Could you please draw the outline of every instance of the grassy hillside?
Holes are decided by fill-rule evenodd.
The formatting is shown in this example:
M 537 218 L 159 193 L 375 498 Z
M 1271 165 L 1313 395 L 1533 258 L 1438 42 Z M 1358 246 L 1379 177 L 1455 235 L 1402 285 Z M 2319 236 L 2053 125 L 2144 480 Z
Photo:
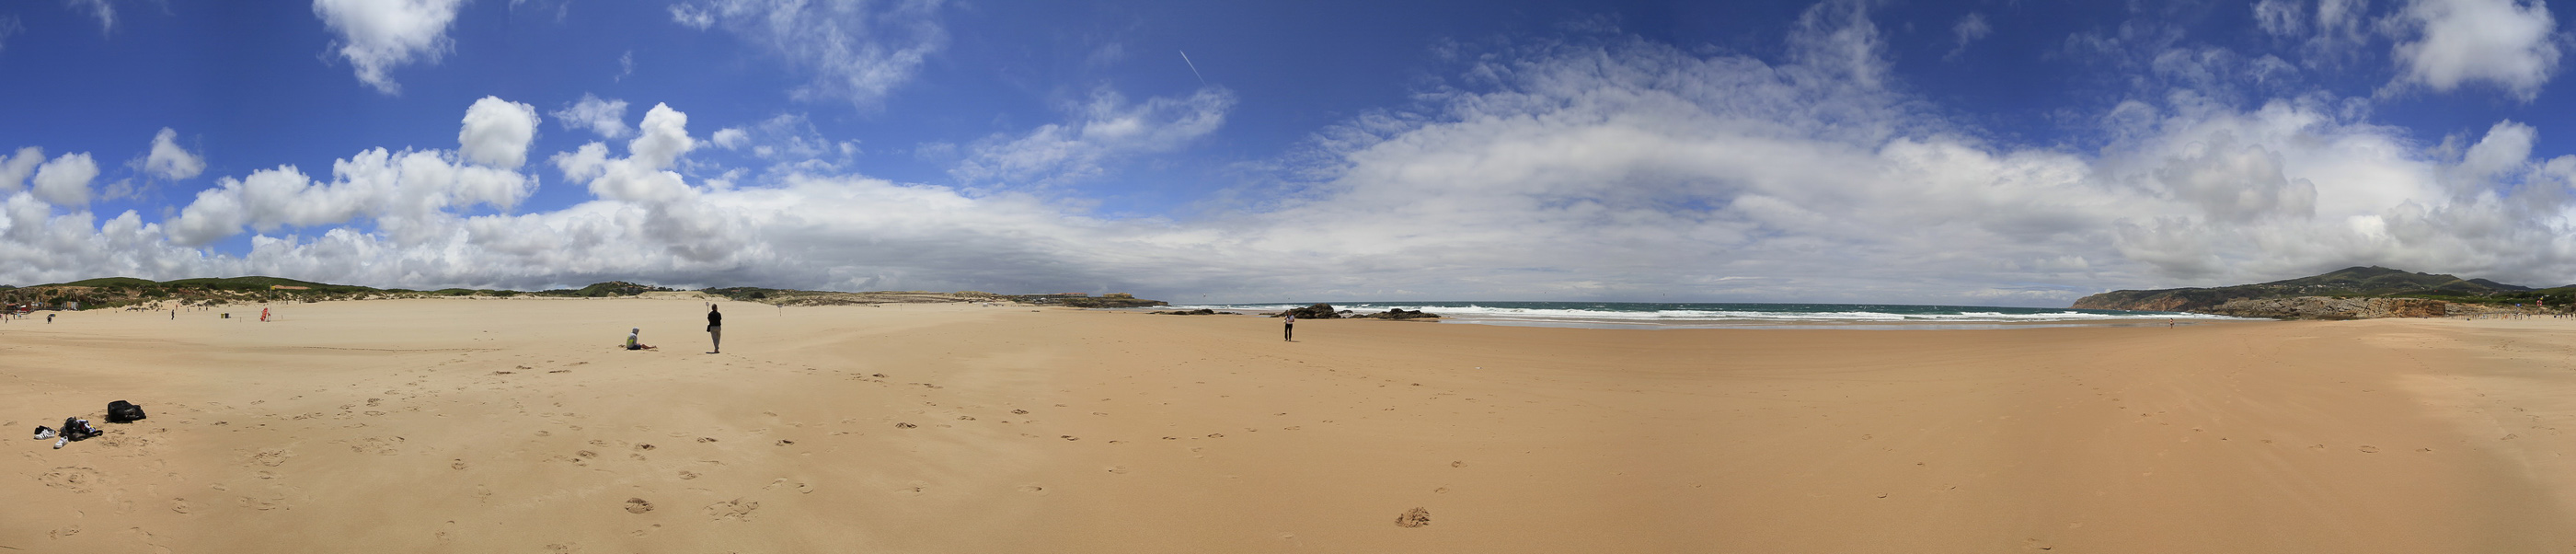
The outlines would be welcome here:
M 2419 273 L 2373 266 L 2348 268 L 2319 275 L 2264 283 L 2223 287 L 2112 291 L 2080 298 L 2073 308 L 2169 311 L 2193 311 L 2215 307 L 2233 300 L 2311 296 L 2356 297 L 2412 297 L 2481 304 L 2531 302 L 2546 296 L 2553 305 L 2560 301 L 2553 293 L 2576 301 L 2576 286 L 2542 290 L 2479 279 L 2464 279 L 2450 275 Z

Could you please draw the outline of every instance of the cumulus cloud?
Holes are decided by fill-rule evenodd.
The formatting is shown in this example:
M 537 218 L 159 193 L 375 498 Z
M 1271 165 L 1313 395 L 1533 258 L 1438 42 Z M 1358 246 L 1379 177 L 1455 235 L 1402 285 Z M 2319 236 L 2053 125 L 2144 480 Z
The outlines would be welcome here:
M 361 216 L 372 218 L 379 232 L 397 244 L 418 244 L 444 236 L 460 219 L 452 210 L 477 205 L 510 208 L 534 190 L 533 181 L 512 171 L 463 163 L 452 154 L 440 151 L 388 151 L 379 147 L 334 162 L 331 181 L 318 181 L 292 165 L 260 170 L 242 178 L 222 178 L 215 187 L 201 191 L 167 226 L 170 241 L 194 247 L 230 237 L 249 227 L 265 232 L 288 226 L 306 227 L 347 223 Z
M 418 61 L 436 64 L 453 45 L 446 33 L 465 0 L 314 0 L 314 13 L 339 37 L 335 42 L 335 52 L 353 66 L 360 81 L 386 94 L 399 94 L 400 86 L 389 74 L 392 69 Z
M 21 147 L 12 155 L 0 157 L 0 192 L 13 192 L 19 190 L 24 184 L 27 178 L 34 174 L 38 165 L 43 162 L 44 156 L 41 147 Z
M 31 181 L 31 190 L 36 197 L 54 205 L 71 206 L 86 206 L 90 200 L 91 193 L 90 184 L 100 173 L 99 167 L 87 152 L 65 154 L 38 166 Z
M 1234 94 L 1224 88 L 1208 87 L 1182 98 L 1155 97 L 1140 103 L 1129 103 L 1123 95 L 1105 87 L 1095 90 L 1088 100 L 1069 109 L 1074 120 L 1066 123 L 1045 125 L 1018 136 L 994 135 L 970 145 L 971 155 L 949 172 L 958 181 L 973 184 L 1013 183 L 1045 184 L 1075 181 L 1101 176 L 1107 172 L 1106 163 L 1132 155 L 1173 151 L 1217 130 L 1236 101 Z
M 2471 84 L 2490 84 L 2526 102 L 2536 97 L 2558 69 L 2563 37 L 2556 32 L 2554 19 L 2545 5 L 2537 0 L 2413 0 L 2387 23 L 2400 38 L 2392 52 L 2401 70 L 2396 85 L 2419 85 L 2443 93 Z
M 910 80 L 927 58 L 947 46 L 947 31 L 938 19 L 944 0 L 896 0 L 881 2 L 809 2 L 793 0 L 700 0 L 670 7 L 674 23 L 702 30 L 720 27 L 753 44 L 766 48 L 802 71 L 813 74 L 813 80 L 790 91 L 795 98 L 809 101 L 842 100 L 862 109 L 872 109 L 897 86 Z
M 729 149 L 737 149 L 748 142 L 748 132 L 741 128 L 727 128 L 719 130 L 711 135 L 710 142 L 721 148 Z
M 569 129 L 587 129 L 604 138 L 621 138 L 633 130 L 623 121 L 629 104 L 622 100 L 602 99 L 592 94 L 585 93 L 581 99 L 551 113 L 563 127 Z
M 459 135 L 460 155 L 466 160 L 498 168 L 515 169 L 525 164 L 529 145 L 535 136 L 539 120 L 534 108 L 527 104 L 511 102 L 488 95 L 468 106 Z
M 206 165 L 202 157 L 188 151 L 176 143 L 177 131 L 166 127 L 156 133 L 142 168 L 148 174 L 171 180 L 192 178 L 202 173 Z

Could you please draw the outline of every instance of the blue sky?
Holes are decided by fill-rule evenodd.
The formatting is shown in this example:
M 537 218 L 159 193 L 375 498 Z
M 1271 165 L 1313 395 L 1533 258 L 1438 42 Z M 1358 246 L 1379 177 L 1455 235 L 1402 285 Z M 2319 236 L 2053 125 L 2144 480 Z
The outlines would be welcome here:
M 1156 2 L 319 0 L 310 4 L 41 0 L 0 7 L 0 282 L 28 284 L 110 275 L 172 278 L 252 273 L 377 286 L 546 288 L 620 278 L 680 286 L 1107 292 L 1196 300 L 1415 299 L 1910 302 L 2048 306 L 2104 289 L 2232 284 L 2373 264 L 2539 285 L 2576 283 L 2576 161 L 2567 88 L 2555 85 L 2571 40 L 2555 7 L 2531 0 L 2164 2 Z

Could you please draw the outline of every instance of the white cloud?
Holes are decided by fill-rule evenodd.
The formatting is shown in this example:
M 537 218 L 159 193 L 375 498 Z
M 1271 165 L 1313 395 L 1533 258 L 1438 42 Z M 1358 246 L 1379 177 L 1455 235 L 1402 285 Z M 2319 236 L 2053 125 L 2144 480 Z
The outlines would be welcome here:
M 528 146 L 533 141 L 540 121 L 533 107 L 527 104 L 511 102 L 488 95 L 470 105 L 463 119 L 458 138 L 461 156 L 467 160 L 498 168 L 515 169 L 525 164 Z
M 1209 86 L 1183 98 L 1156 97 L 1132 105 L 1116 91 L 1104 87 L 1095 90 L 1085 102 L 1067 108 L 1074 120 L 1069 123 L 1044 125 L 1019 136 L 995 135 L 972 144 L 970 157 L 949 171 L 960 182 L 975 184 L 1046 184 L 1090 179 L 1108 173 L 1105 164 L 1126 156 L 1174 151 L 1218 129 L 1237 99 L 1230 91 Z
M 335 43 L 336 53 L 352 64 L 362 82 L 386 94 L 398 94 L 401 86 L 388 75 L 392 69 L 418 61 L 436 64 L 453 45 L 446 34 L 464 0 L 314 0 L 313 11 L 339 38 Z
M 739 148 L 748 142 L 748 133 L 741 128 L 725 128 L 717 131 L 711 135 L 710 141 L 717 146 L 730 150 Z
M 863 109 L 873 109 L 895 87 L 911 79 L 928 57 L 947 46 L 947 31 L 937 18 L 944 0 L 895 0 L 880 2 L 809 2 L 793 0 L 701 0 L 670 7 L 674 22 L 701 30 L 719 26 L 780 56 L 797 69 L 815 74 L 813 80 L 790 91 L 795 98 L 808 101 L 843 100 Z
M 623 120 L 629 104 L 622 100 L 604 100 L 586 92 L 581 99 L 551 113 L 566 129 L 585 128 L 604 138 L 620 138 L 632 131 Z
M 0 193 L 13 192 L 19 190 L 27 178 L 34 174 L 38 165 L 43 162 L 44 156 L 41 147 L 21 147 L 12 156 L 0 156 Z
M 1991 34 L 1993 29 L 1981 12 L 1972 12 L 1958 20 L 1952 29 L 1956 45 L 1943 59 L 1956 61 L 1963 54 L 1970 43 L 1984 38 Z
M 343 224 L 362 216 L 372 218 L 381 233 L 402 244 L 417 244 L 446 236 L 459 218 L 449 210 L 480 204 L 507 209 L 523 199 L 535 189 L 532 181 L 512 171 L 464 164 L 441 151 L 388 151 L 379 147 L 333 163 L 333 181 L 316 181 L 291 165 L 257 171 L 244 178 L 222 178 L 214 188 L 205 189 L 168 224 L 170 241 L 183 245 L 202 245 L 240 233 L 245 226 L 265 232 L 285 226 L 304 227 Z
M 2438 92 L 2448 92 L 2465 85 L 2481 83 L 2492 85 L 2526 102 L 2533 99 L 2558 70 L 2563 38 L 2556 32 L 2554 19 L 2545 5 L 2536 0 L 2413 0 L 2387 23 L 2400 39 L 2392 51 L 2401 73 L 2394 85 L 2420 85 Z
M 176 143 L 177 131 L 166 127 L 156 133 L 143 166 L 146 173 L 166 179 L 177 180 L 195 177 L 203 172 L 206 164 L 201 156 L 191 153 Z
M 668 7 L 675 23 L 702 31 L 709 28 L 715 23 L 715 15 L 706 8 L 685 4 L 675 4 Z
M 53 205 L 81 207 L 87 205 L 91 196 L 90 184 L 101 172 L 88 153 L 65 154 L 38 166 L 33 177 L 31 191 L 39 198 Z
M 66 4 L 74 9 L 86 9 L 91 16 L 99 20 L 103 33 L 112 32 L 117 24 L 117 11 L 109 0 L 66 0 Z

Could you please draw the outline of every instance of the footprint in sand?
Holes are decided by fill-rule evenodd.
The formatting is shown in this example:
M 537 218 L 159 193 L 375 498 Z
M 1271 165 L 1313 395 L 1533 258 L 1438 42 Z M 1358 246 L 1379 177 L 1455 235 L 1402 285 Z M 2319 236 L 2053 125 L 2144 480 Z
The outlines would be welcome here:
M 468 468 L 469 464 L 460 459 L 456 459 L 451 464 L 451 468 L 455 470 L 463 470 Z
M 250 462 L 263 466 L 274 467 L 284 464 L 293 454 L 284 449 L 273 448 L 271 449 L 263 449 L 250 456 Z
M 1399 515 L 1395 522 L 1396 526 L 1407 528 L 1416 528 L 1429 525 L 1431 521 L 1428 511 L 1424 508 L 1416 507 Z
M 707 506 L 705 511 L 715 520 L 719 521 L 729 519 L 740 521 L 748 521 L 753 519 L 753 513 L 760 507 L 757 501 L 747 502 L 740 499 L 714 503 Z
M 689 480 L 694 479 L 700 476 L 700 474 L 690 471 L 682 470 L 677 473 L 678 478 L 684 480 Z
M 2375 453 L 2379 452 L 2379 448 L 2371 445 L 2363 445 L 2358 447 L 2359 451 L 2366 453 Z
M 67 466 L 56 468 L 37 477 L 39 481 L 50 487 L 66 489 L 76 493 L 88 493 L 101 483 L 103 477 L 98 471 L 87 467 Z
M 1449 465 L 1454 468 L 1463 468 L 1465 465 L 1463 461 L 1454 461 Z
M 650 502 L 640 498 L 630 498 L 625 501 L 624 509 L 628 512 L 635 514 L 641 514 L 649 512 L 653 510 L 653 506 Z
M 909 423 L 899 422 L 895 424 L 895 427 L 902 429 L 909 429 L 916 428 L 919 426 Z
M 697 442 L 704 443 L 708 443 L 717 442 L 718 439 L 711 437 L 701 437 L 697 439 Z
M 645 451 L 649 451 L 656 448 L 653 444 L 646 443 L 635 445 L 636 450 Z
M 1024 485 L 1016 488 L 1021 492 L 1041 495 L 1046 494 L 1046 490 L 1044 487 L 1035 485 Z

